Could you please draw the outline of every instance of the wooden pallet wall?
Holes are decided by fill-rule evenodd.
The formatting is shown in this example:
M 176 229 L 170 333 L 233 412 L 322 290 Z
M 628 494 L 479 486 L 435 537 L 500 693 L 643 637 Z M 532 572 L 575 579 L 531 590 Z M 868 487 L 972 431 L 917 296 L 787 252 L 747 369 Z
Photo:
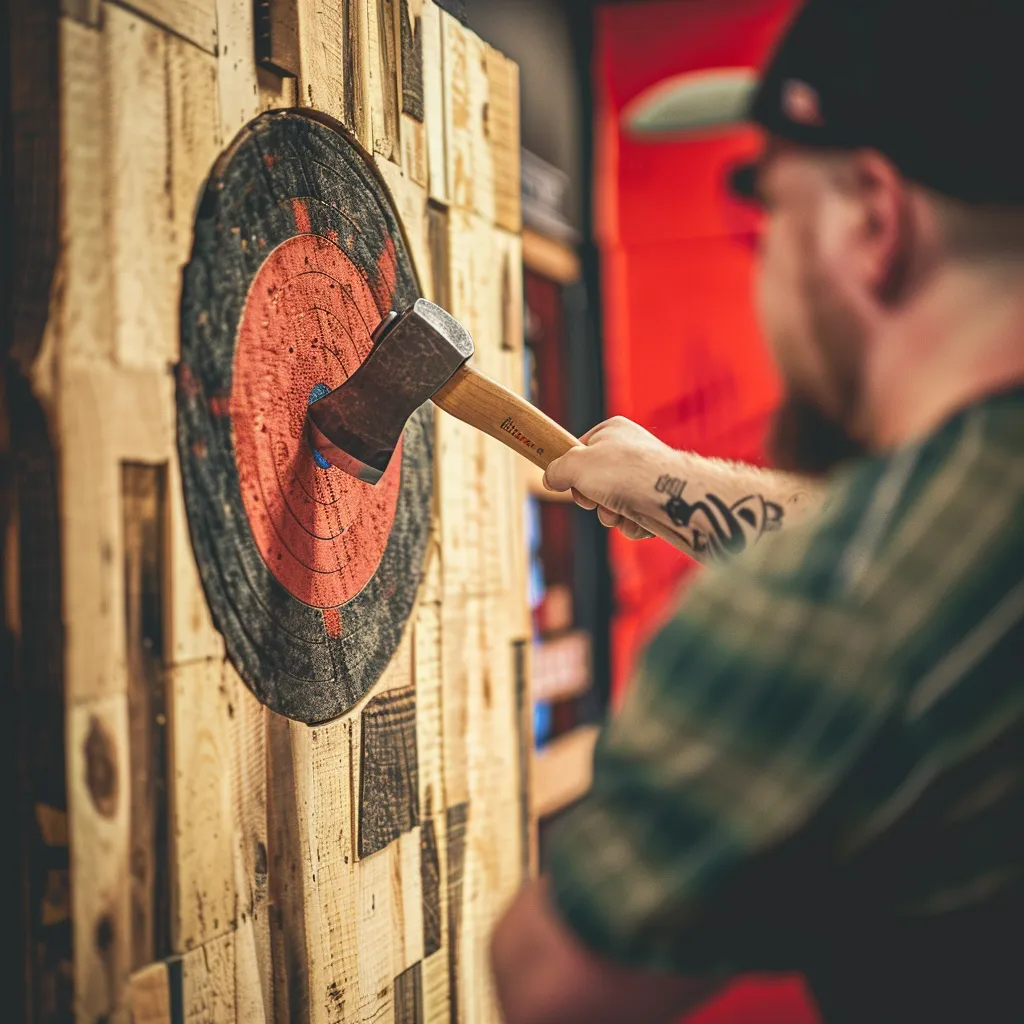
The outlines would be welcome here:
M 68 846 L 73 1005 L 78 1022 L 461 1022 L 481 1024 L 497 1019 L 487 960 L 489 928 L 533 862 L 533 828 L 528 806 L 529 715 L 523 483 L 516 457 L 497 442 L 439 413 L 434 519 L 425 580 L 398 654 L 367 698 L 341 720 L 311 728 L 275 716 L 258 704 L 231 667 L 207 609 L 191 550 L 176 455 L 174 386 L 181 268 L 188 258 L 196 199 L 217 153 L 261 109 L 314 106 L 345 122 L 373 154 L 403 221 L 425 294 L 445 304 L 474 334 L 481 368 L 516 388 L 522 380 L 517 68 L 427 0 L 63 0 L 58 24 L 59 250 L 45 328 L 26 376 L 45 415 L 55 451 L 62 648 L 67 803 L 45 812 L 53 844 Z M 417 752 L 419 813 L 379 850 L 359 850 L 361 775 L 381 723 L 402 723 Z M 48 1000 L 36 1020 L 56 1020 L 58 1000 Z M 273 27 L 257 65 L 257 30 Z

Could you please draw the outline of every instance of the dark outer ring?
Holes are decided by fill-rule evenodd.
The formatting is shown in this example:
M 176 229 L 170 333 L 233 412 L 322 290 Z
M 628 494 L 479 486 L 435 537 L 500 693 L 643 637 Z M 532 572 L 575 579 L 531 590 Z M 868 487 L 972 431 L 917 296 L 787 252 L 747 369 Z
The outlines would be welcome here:
M 260 115 L 239 134 L 214 167 L 198 209 L 192 255 L 184 271 L 181 311 L 181 356 L 177 385 L 178 443 L 190 535 L 206 598 L 235 668 L 255 695 L 275 712 L 310 724 L 326 721 L 349 711 L 379 678 L 398 648 L 421 578 L 430 525 L 433 484 L 433 406 L 426 402 L 409 420 L 404 435 L 400 487 L 394 523 L 379 566 L 365 588 L 340 608 L 341 629 L 337 638 L 327 635 L 322 611 L 296 600 L 269 571 L 254 542 L 241 500 L 230 417 L 215 412 L 230 394 L 237 333 L 250 285 L 267 255 L 280 243 L 298 234 L 290 199 L 306 199 L 311 231 L 329 238 L 331 231 L 354 263 L 366 273 L 381 315 L 412 303 L 421 294 L 403 232 L 374 166 L 342 126 L 290 110 Z M 389 237 L 396 248 L 396 282 L 390 295 L 382 293 L 375 267 Z

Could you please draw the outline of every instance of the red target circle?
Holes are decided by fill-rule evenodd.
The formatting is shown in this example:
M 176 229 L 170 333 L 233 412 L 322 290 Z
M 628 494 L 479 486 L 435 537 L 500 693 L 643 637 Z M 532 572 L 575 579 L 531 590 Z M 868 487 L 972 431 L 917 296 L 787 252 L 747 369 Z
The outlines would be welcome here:
M 255 544 L 272 575 L 298 600 L 317 608 L 337 608 L 357 595 L 377 570 L 385 551 L 399 496 L 401 453 L 400 447 L 377 486 L 363 483 L 332 467 L 320 468 L 305 437 L 305 417 L 310 397 L 317 385 L 332 389 L 342 384 L 370 352 L 371 334 L 382 316 L 364 275 L 332 240 L 313 234 L 300 234 L 285 241 L 270 253 L 251 283 L 239 328 L 233 363 L 233 382 L 230 405 L 235 457 L 244 507 Z M 380 259 L 394 260 L 394 248 L 389 246 Z M 394 279 L 394 268 L 381 268 L 384 277 Z

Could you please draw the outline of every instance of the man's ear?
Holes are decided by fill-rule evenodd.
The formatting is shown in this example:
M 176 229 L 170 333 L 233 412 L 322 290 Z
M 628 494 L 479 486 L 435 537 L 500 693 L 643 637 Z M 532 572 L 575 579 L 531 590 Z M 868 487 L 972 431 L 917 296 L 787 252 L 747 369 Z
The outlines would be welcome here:
M 911 198 L 905 182 L 898 171 L 886 157 L 874 150 L 863 150 L 855 153 L 848 163 L 849 183 L 863 212 L 858 243 L 861 248 L 867 280 L 883 304 L 894 302 L 902 291 L 907 279 L 916 227 L 912 213 Z

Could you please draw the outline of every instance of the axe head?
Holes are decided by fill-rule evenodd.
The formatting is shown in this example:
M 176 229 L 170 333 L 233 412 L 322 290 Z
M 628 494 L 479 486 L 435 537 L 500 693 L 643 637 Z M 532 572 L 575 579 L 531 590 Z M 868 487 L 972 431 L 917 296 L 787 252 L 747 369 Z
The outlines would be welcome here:
M 441 307 L 422 298 L 400 313 L 391 312 L 374 331 L 372 350 L 354 374 L 340 386 L 309 405 L 307 413 L 307 433 L 310 444 L 330 464 L 367 483 L 377 484 L 387 467 L 409 417 L 441 387 L 475 351 L 471 337 L 464 327 Z

